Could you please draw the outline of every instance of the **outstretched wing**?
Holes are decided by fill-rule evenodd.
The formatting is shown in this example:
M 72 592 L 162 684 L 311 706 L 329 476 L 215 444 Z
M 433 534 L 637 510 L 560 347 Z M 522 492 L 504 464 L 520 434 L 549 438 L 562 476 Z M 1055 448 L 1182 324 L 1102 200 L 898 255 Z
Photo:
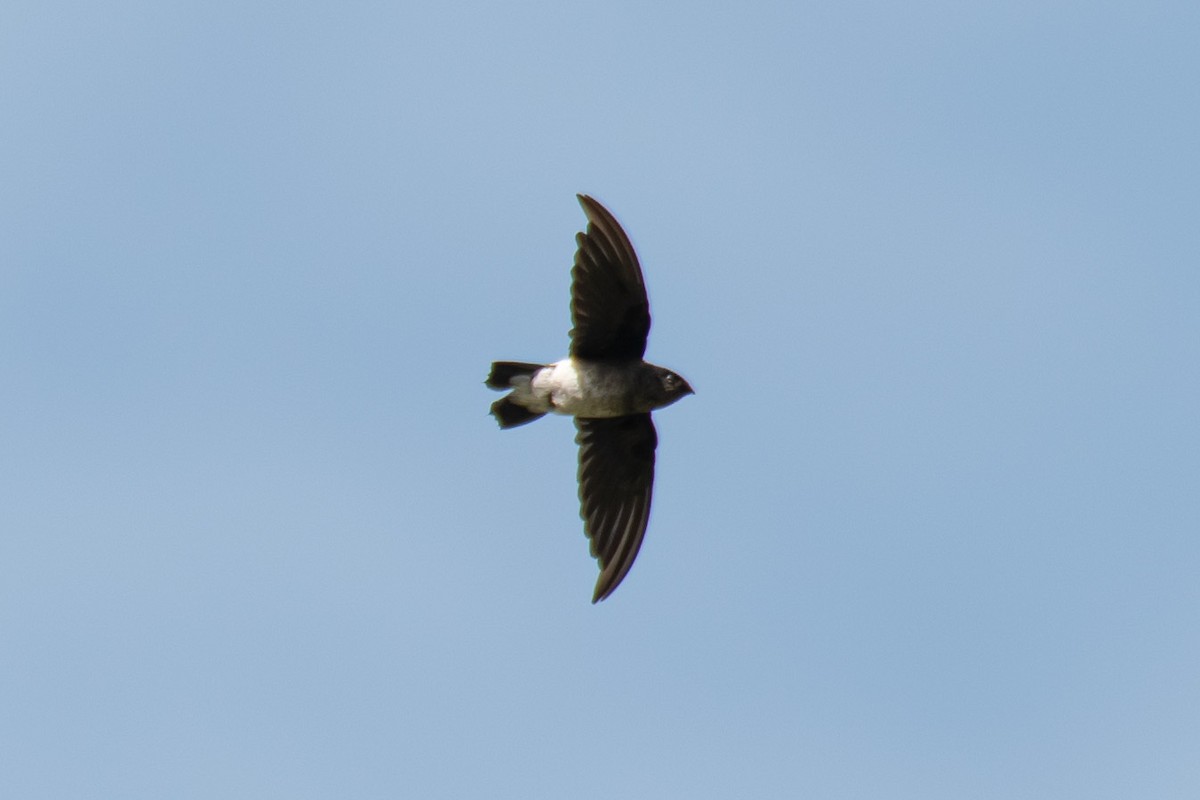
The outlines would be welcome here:
M 650 413 L 611 418 L 576 418 L 579 465 L 578 475 L 581 512 L 592 556 L 598 559 L 601 572 L 594 591 L 593 603 L 604 599 L 616 589 L 630 569 L 639 551 L 647 526 L 651 503 L 657 437 Z
M 591 359 L 642 359 L 651 322 L 648 301 L 641 269 L 635 251 L 619 223 L 603 206 L 589 196 L 577 195 L 588 218 L 587 230 L 576 235 L 578 247 L 572 272 L 571 311 L 573 327 L 571 334 L 571 355 Z

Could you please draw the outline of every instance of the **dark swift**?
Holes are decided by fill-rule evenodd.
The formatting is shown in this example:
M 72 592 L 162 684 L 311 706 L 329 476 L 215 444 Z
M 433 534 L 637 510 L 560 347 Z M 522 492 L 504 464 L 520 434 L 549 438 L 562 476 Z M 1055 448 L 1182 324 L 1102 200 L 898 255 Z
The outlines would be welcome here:
M 586 231 L 576 234 L 577 249 L 572 270 L 570 347 L 568 357 L 552 364 L 494 361 L 485 385 L 510 393 L 491 405 L 491 412 L 502 429 L 523 425 L 551 412 L 575 417 L 579 450 L 578 483 L 584 529 L 600 570 L 592 603 L 608 598 L 627 575 L 638 553 L 646 531 L 651 504 L 657 436 L 650 413 L 694 392 L 688 382 L 671 370 L 643 361 L 651 320 L 641 266 L 628 237 L 611 213 L 589 195 L 577 196 L 588 219 Z

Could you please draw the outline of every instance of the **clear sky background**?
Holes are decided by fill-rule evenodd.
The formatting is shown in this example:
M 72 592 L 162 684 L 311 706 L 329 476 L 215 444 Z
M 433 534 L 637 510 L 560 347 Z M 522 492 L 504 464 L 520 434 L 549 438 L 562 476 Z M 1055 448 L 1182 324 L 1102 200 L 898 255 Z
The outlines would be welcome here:
M 9 2 L 0 9 L 0 795 L 13 798 L 1200 798 L 1200 8 L 1193 2 L 454 3 Z M 655 321 L 647 356 L 684 374 L 698 393 L 659 414 L 658 478 L 650 530 L 636 567 L 609 602 L 589 604 L 596 573 L 578 515 L 572 423 L 559 417 L 502 433 L 486 412 L 495 395 L 481 385 L 491 359 L 553 360 L 565 354 L 573 236 L 585 222 L 574 193 L 593 193 L 623 221 L 643 259 Z

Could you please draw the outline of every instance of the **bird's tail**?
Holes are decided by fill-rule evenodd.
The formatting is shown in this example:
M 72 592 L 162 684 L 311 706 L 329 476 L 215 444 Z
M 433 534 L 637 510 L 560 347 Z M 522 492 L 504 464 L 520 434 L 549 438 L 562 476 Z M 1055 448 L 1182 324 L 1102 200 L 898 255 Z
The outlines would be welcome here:
M 499 390 L 505 390 L 524 385 L 526 394 L 528 384 L 534 374 L 546 365 L 523 362 L 509 362 L 501 361 L 493 363 L 486 383 L 488 387 Z M 521 393 L 515 392 L 491 404 L 491 413 L 502 428 L 510 428 L 525 424 L 543 416 L 544 412 L 532 411 L 516 401 L 512 395 Z
M 520 426 L 544 416 L 544 412 L 535 412 L 530 410 L 514 401 L 509 395 L 493 403 L 491 407 L 491 412 L 502 429 Z
M 532 363 L 499 361 L 492 364 L 490 373 L 485 383 L 490 388 L 501 390 L 512 388 L 512 379 L 519 377 L 530 377 L 546 365 Z

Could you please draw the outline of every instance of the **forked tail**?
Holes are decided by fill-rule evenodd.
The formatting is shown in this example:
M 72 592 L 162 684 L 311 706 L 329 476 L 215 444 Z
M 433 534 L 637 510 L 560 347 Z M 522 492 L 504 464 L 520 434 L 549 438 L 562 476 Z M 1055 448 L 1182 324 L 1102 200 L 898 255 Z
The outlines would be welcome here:
M 485 383 L 488 387 L 498 390 L 512 389 L 522 384 L 528 384 L 531 377 L 546 365 L 523 362 L 502 362 L 493 362 L 490 373 Z M 502 429 L 506 429 L 525 424 L 543 416 L 545 412 L 533 412 L 513 399 L 515 395 L 511 394 L 491 404 L 491 412 Z

